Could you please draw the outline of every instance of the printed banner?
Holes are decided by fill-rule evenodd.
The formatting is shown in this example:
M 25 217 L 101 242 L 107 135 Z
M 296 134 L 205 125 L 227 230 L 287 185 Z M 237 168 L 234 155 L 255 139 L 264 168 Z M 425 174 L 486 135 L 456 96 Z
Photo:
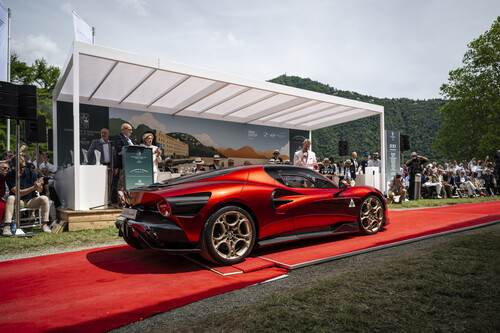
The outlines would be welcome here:
M 8 81 L 8 60 L 9 56 L 8 51 L 8 10 L 0 0 L 0 81 Z
M 73 11 L 73 21 L 74 25 L 75 39 L 76 41 L 85 42 L 91 44 L 93 43 L 92 32 L 92 27 L 89 25 Z
M 386 149 L 385 166 L 386 180 L 389 182 L 396 173 L 400 171 L 400 131 L 385 130 L 386 142 Z

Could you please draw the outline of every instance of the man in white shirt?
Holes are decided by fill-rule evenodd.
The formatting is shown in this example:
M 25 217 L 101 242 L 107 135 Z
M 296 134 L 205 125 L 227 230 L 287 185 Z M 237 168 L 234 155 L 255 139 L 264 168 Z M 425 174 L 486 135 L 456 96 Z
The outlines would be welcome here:
M 315 153 L 310 150 L 311 145 L 311 141 L 308 139 L 304 139 L 302 149 L 294 153 L 294 165 L 307 167 L 308 168 L 313 170 L 316 165 L 317 168 L 317 162 L 316 158 Z

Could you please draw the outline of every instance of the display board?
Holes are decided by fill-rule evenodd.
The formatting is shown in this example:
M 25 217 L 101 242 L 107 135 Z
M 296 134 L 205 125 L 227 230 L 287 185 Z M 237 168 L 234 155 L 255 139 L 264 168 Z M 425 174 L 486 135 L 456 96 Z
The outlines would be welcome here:
M 125 190 L 130 190 L 136 188 L 153 184 L 154 180 L 153 173 L 153 153 L 151 148 L 140 146 L 126 146 L 128 147 L 123 147 L 122 154 L 124 169 Z
M 386 130 L 385 132 L 386 138 L 385 143 L 386 141 L 386 146 L 385 169 L 386 179 L 389 181 L 396 173 L 400 171 L 400 131 Z

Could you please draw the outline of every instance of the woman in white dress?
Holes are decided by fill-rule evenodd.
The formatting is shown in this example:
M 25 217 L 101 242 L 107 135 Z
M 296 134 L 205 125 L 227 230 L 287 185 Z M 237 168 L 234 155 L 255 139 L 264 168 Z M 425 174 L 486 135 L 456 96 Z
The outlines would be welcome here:
M 158 180 L 158 163 L 162 160 L 161 158 L 161 154 L 162 152 L 157 146 L 153 145 L 154 135 L 154 134 L 150 132 L 147 132 L 143 134 L 142 138 L 142 142 L 141 146 L 144 146 L 152 149 L 153 168 L 154 182 L 156 183 Z

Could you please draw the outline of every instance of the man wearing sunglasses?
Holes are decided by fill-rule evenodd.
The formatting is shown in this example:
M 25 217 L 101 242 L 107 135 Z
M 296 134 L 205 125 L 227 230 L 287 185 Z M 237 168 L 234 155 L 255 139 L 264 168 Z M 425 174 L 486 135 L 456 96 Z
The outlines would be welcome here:
M 38 174 L 33 169 L 27 168 L 24 158 L 21 157 L 19 161 L 20 167 L 19 171 L 20 177 L 20 186 L 19 191 L 20 197 L 20 208 L 40 208 L 42 216 L 42 230 L 47 233 L 50 233 L 51 231 L 47 224 L 49 221 L 49 199 L 45 196 L 37 196 L 37 192 L 42 192 L 43 188 L 43 178 L 39 178 Z M 12 220 L 15 205 L 16 181 L 16 159 L 14 156 L 11 161 L 13 168 L 6 176 L 6 182 L 11 194 L 7 199 L 6 204 L 3 234 L 5 236 L 11 236 L 10 225 L 9 225 Z

